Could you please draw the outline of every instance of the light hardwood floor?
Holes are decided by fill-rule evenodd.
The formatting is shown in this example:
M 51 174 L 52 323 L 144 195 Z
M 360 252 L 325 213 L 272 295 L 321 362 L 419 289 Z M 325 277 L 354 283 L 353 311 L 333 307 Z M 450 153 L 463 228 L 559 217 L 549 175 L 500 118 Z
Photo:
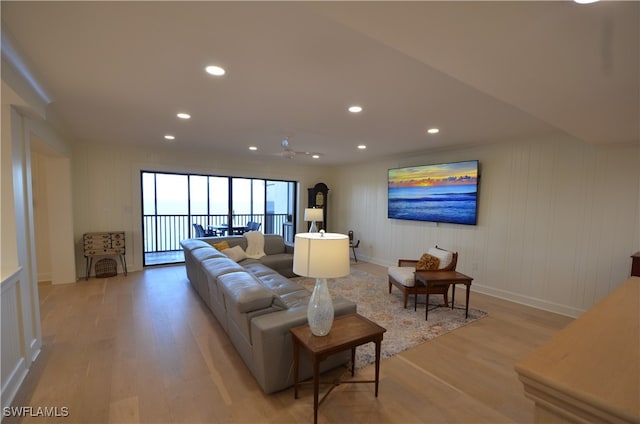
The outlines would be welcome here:
M 43 349 L 12 404 L 16 406 L 68 408 L 68 417 L 49 418 L 33 417 L 24 418 L 4 417 L 3 422 L 108 423 L 169 423 L 308 423 L 313 421 L 311 385 L 301 389 L 300 399 L 294 401 L 292 388 L 270 396 L 263 394 L 216 320 L 191 287 L 182 265 L 147 269 L 107 279 L 93 279 L 63 286 L 40 285 Z M 319 423 L 528 423 L 533 421 L 533 403 L 525 398 L 513 366 L 533 349 L 569 323 L 572 319 L 472 292 L 471 306 L 489 312 L 487 317 L 395 356 L 382 362 L 379 398 L 373 396 L 373 384 L 339 385 L 319 408 Z M 386 268 L 362 262 L 351 266 L 371 273 L 386 276 Z M 373 376 L 373 367 L 368 367 L 355 376 Z

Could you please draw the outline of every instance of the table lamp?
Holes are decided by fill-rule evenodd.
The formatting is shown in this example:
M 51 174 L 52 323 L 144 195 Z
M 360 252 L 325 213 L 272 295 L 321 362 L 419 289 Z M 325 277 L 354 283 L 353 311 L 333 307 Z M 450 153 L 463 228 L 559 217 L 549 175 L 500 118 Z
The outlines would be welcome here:
M 323 221 L 323 209 L 317 208 L 305 208 L 304 221 L 311 221 L 311 226 L 308 233 L 312 233 L 319 232 L 316 225 L 316 221 Z
M 327 278 L 336 278 L 350 274 L 349 244 L 348 235 L 332 233 L 326 233 L 322 230 L 318 233 L 300 233 L 295 236 L 293 272 L 299 275 L 316 278 L 316 282 L 311 296 L 307 311 L 308 322 L 312 333 L 317 336 L 324 336 L 329 333 L 334 319 L 334 308 L 327 284 Z

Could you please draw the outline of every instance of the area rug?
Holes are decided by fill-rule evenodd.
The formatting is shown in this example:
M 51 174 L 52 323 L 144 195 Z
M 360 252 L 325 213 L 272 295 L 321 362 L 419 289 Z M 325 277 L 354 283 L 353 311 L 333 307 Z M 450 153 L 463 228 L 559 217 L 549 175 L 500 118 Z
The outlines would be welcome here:
M 411 295 L 406 310 L 403 306 L 403 295 L 395 286 L 389 295 L 387 278 L 378 277 L 359 270 L 352 270 L 350 275 L 342 278 L 328 279 L 329 290 L 333 298 L 340 296 L 357 303 L 357 312 L 387 329 L 382 343 L 381 356 L 384 359 L 470 323 L 487 315 L 485 311 L 469 308 L 469 318 L 465 319 L 464 301 L 466 288 L 457 288 L 456 309 L 446 308 L 430 309 L 444 301 L 442 295 L 430 296 L 429 320 L 425 322 L 425 304 L 418 304 L 418 310 L 414 311 L 412 295 Z M 356 348 L 356 369 L 360 369 L 375 362 L 375 350 L 373 342 Z M 312 292 L 316 279 L 302 277 L 292 279 Z M 470 306 L 473 301 L 473 294 L 470 299 Z M 420 296 L 423 302 L 424 296 Z

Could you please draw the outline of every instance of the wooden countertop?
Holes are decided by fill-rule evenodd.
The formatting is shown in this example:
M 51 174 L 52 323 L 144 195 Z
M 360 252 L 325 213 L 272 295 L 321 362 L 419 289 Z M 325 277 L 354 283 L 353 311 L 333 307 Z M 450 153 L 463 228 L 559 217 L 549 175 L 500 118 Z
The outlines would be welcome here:
M 537 406 L 564 416 L 565 410 L 569 410 L 568 416 L 600 421 L 640 423 L 640 277 L 631 277 L 614 291 L 515 366 L 524 387 L 526 395 L 534 400 Z

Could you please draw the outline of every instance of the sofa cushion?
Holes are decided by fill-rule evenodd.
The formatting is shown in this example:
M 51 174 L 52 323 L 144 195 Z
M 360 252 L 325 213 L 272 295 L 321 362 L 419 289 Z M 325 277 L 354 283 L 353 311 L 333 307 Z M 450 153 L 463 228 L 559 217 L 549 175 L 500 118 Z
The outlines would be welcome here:
M 292 253 L 280 253 L 278 254 L 270 254 L 265 256 L 260 259 L 261 263 L 281 273 L 286 277 L 293 277 L 297 276 L 292 272 L 293 261 L 292 263 Z
M 280 254 L 285 252 L 285 245 L 283 237 L 276 235 L 264 235 L 264 251 L 267 255 L 271 255 Z
M 259 277 L 260 281 L 268 288 L 277 294 L 283 294 L 302 290 L 306 291 L 306 289 L 276 272 L 272 272 L 274 273 L 263 275 Z
M 219 252 L 209 246 L 205 247 L 195 250 L 191 250 L 191 254 L 196 261 L 202 261 L 210 258 L 219 257 L 223 255 Z
M 220 254 L 220 257 L 210 258 L 202 262 L 202 266 L 206 271 L 209 275 L 216 278 L 222 275 L 232 272 L 239 272 L 244 271 L 243 267 L 224 255 Z
M 305 289 L 288 292 L 274 296 L 273 307 L 280 309 L 289 309 L 299 307 L 304 307 L 308 306 L 309 301 L 311 294 Z
M 241 265 L 245 268 L 244 269 L 250 272 L 256 276 L 259 277 L 263 275 L 272 274 L 276 272 L 275 270 L 265 265 L 261 262 L 256 260 L 248 259 L 247 261 L 242 261 Z
M 388 268 L 388 275 L 398 282 L 407 287 L 415 287 L 415 273 L 416 269 L 413 267 L 400 267 L 394 266 Z
M 242 235 L 233 235 L 231 236 L 222 236 L 205 238 L 201 240 L 213 246 L 216 243 L 227 242 L 228 247 L 240 246 L 246 253 L 247 247 L 247 239 Z M 278 245 L 284 244 L 283 236 L 272 234 L 264 234 L 265 244 L 265 252 L 268 256 L 275 247 L 276 250 Z M 284 249 L 273 251 L 273 253 L 282 253 Z M 270 251 L 269 246 L 275 246 Z
M 227 241 L 230 247 L 240 246 L 242 249 L 246 251 L 247 245 L 247 240 L 243 237 L 245 236 L 227 236 L 225 240 Z
M 226 308 L 235 308 L 238 312 L 243 313 L 254 311 L 270 307 L 273 302 L 274 292 L 266 287 L 254 276 L 251 273 L 245 271 L 233 272 L 218 276 L 218 283 L 224 293 Z
M 196 239 L 185 239 L 180 242 L 181 245 L 185 251 L 190 251 L 204 247 L 210 247 L 210 244 L 202 240 Z

